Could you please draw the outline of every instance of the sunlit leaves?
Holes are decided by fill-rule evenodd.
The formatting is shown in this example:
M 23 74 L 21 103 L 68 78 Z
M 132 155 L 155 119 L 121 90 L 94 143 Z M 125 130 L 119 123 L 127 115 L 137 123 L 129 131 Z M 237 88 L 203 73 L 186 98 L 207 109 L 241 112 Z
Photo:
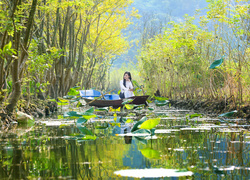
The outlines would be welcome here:
M 126 109 L 128 109 L 129 110 L 134 108 L 134 105 L 132 104 L 125 104 Z
M 139 129 L 138 126 L 142 125 L 141 124 L 147 120 L 147 117 L 145 116 L 143 117 L 135 124 L 131 130 L 131 132 L 133 132 Z
M 139 128 L 142 129 L 152 129 L 159 124 L 161 119 L 159 118 L 154 118 L 156 119 L 151 119 L 147 120 L 140 125 Z
M 75 88 L 70 88 L 70 91 L 68 93 L 69 96 L 75 96 L 79 94 L 79 90 L 78 92 Z

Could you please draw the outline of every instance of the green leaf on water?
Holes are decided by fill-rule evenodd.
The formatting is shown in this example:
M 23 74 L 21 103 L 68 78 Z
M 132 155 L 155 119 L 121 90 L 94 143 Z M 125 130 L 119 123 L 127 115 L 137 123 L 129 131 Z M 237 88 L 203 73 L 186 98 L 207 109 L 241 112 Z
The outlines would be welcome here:
M 164 97 L 154 96 L 154 99 L 160 101 L 164 101 L 169 99 L 165 97 Z
M 73 111 L 68 112 L 64 113 L 63 117 L 66 118 L 76 119 L 77 118 L 82 117 L 82 115 L 77 112 Z
M 132 104 L 125 104 L 126 109 L 128 109 L 129 110 L 134 108 L 134 105 Z
M 140 125 L 147 120 L 147 117 L 145 116 L 141 118 L 133 127 L 131 131 L 132 132 L 133 132 L 139 129 L 138 126 Z
M 152 111 L 155 109 L 152 107 L 148 107 L 149 110 Z
M 163 106 L 168 104 L 170 102 L 168 100 L 164 100 L 160 101 L 159 100 L 155 100 L 156 107 L 157 106 Z
M 127 119 L 125 123 L 132 123 L 135 122 L 131 119 Z
M 127 104 L 133 101 L 133 99 L 123 99 L 122 105 Z
M 84 112 L 88 113 L 93 113 L 94 111 L 94 107 L 92 107 L 90 108 Z
M 84 118 L 79 118 L 77 121 L 77 123 L 83 124 L 81 123 L 86 123 L 88 120 Z
M 218 117 L 230 117 L 234 115 L 237 111 L 238 110 L 234 110 L 234 111 L 227 112 L 219 115 Z
M 159 124 L 161 119 L 159 118 L 154 118 L 156 119 L 151 119 L 147 120 L 140 125 L 139 128 L 142 129 L 151 129 L 158 125 Z

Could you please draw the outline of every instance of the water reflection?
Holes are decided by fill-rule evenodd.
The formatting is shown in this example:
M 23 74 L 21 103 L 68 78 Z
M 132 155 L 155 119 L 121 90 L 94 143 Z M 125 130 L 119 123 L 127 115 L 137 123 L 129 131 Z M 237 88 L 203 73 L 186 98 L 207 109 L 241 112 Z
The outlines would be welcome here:
M 88 128 L 97 135 L 97 140 L 81 140 L 70 138 L 66 138 L 73 134 L 82 133 L 76 126 L 72 125 L 60 128 L 53 126 L 36 125 L 28 128 L 17 128 L 10 131 L 0 132 L 0 179 L 36 179 L 40 178 L 45 179 L 58 179 L 62 178 L 67 179 L 123 179 L 123 177 L 117 176 L 114 172 L 119 170 L 130 169 L 154 169 L 159 168 L 180 170 L 178 171 L 183 172 L 190 171 L 194 173 L 191 179 L 250 179 L 250 173 L 249 155 L 250 145 L 249 141 L 250 137 L 249 131 L 239 130 L 231 132 L 227 130 L 223 132 L 221 128 L 212 128 L 208 131 L 193 131 L 192 129 L 183 131 L 170 131 L 162 130 L 157 133 L 157 139 L 151 139 L 147 140 L 144 138 L 128 136 L 113 136 L 113 131 L 111 127 L 107 129 L 94 129 Z M 171 121 L 169 124 L 164 120 L 166 127 L 183 128 L 183 125 Z

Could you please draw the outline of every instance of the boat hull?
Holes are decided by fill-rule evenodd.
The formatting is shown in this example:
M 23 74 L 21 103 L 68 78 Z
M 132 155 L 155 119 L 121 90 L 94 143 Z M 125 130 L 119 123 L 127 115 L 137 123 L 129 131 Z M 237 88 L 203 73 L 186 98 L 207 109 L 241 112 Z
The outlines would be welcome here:
M 115 108 L 121 107 L 123 106 L 122 104 L 123 100 L 122 99 L 114 100 L 96 100 L 84 98 L 82 97 L 86 102 L 87 104 L 88 102 L 90 106 L 102 107 L 106 107 L 111 106 Z M 147 99 L 150 96 L 133 96 L 127 99 L 133 99 L 133 101 L 128 104 L 133 104 L 138 105 L 145 104 Z M 94 102 L 91 102 L 92 101 Z

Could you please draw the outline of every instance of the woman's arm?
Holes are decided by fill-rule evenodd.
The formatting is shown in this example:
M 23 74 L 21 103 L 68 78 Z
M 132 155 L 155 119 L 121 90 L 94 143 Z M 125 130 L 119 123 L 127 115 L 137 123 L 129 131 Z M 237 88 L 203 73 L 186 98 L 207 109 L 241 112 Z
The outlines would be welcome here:
M 122 81 L 121 79 L 120 84 L 121 91 L 128 91 L 129 89 L 130 88 L 126 88 L 123 84 L 123 79 Z

